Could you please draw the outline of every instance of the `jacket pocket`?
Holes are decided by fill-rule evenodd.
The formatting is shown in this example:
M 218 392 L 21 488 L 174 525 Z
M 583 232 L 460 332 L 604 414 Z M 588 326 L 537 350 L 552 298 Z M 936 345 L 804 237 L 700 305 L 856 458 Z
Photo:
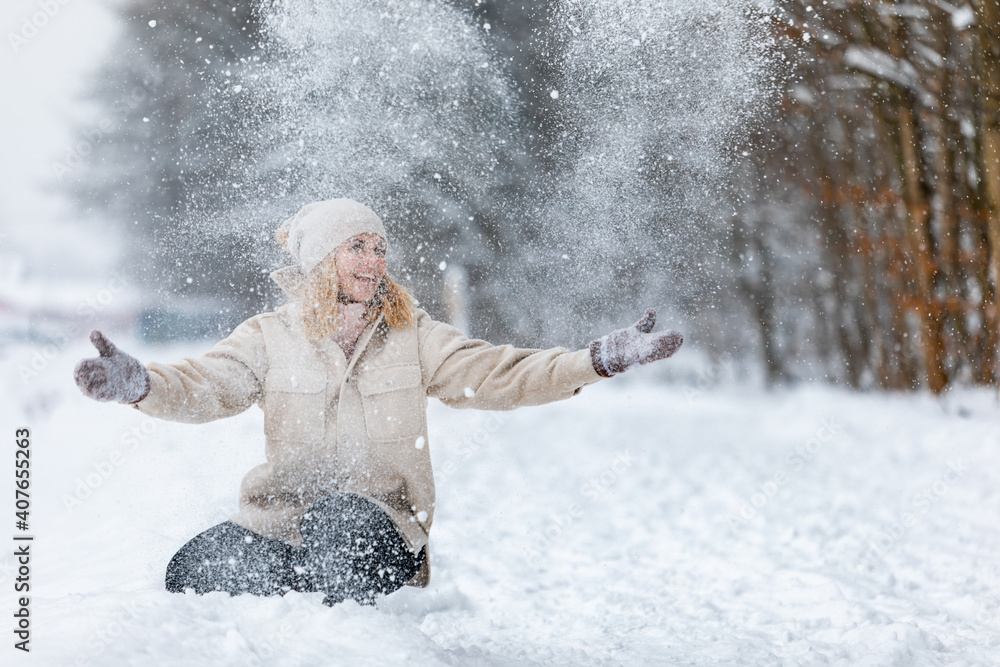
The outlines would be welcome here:
M 408 364 L 368 369 L 357 376 L 357 386 L 360 393 L 368 438 L 379 441 L 394 441 L 409 436 L 415 437 L 423 434 L 425 427 L 425 398 L 419 364 Z
M 327 378 L 325 373 L 317 370 L 300 368 L 272 367 L 268 371 L 265 381 L 265 433 L 269 439 L 287 441 L 320 443 L 325 436 L 327 411 Z

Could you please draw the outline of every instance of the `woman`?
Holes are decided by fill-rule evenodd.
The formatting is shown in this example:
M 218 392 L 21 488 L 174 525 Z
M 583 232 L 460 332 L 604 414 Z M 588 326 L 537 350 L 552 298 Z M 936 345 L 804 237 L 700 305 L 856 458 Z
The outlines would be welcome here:
M 349 598 L 366 604 L 405 585 L 425 586 L 429 580 L 428 537 L 434 514 L 434 488 L 426 429 L 426 397 L 433 396 L 452 406 L 493 410 L 540 404 L 570 397 L 589 384 L 674 353 L 683 340 L 677 332 L 651 333 L 656 314 L 649 309 L 637 325 L 608 334 L 583 351 L 518 349 L 470 339 L 451 326 L 430 319 L 386 273 L 386 233 L 376 213 L 357 202 L 341 199 L 309 204 L 280 226 L 275 237 L 297 262 L 271 275 L 292 300 L 277 310 L 250 318 L 203 356 L 168 365 L 153 363 L 146 366 L 118 349 L 97 330 L 90 335 L 101 356 L 81 361 L 75 370 L 76 384 L 92 399 L 130 404 L 147 415 L 194 424 L 234 415 L 257 403 L 265 414 L 266 462 L 247 473 L 241 485 L 239 512 L 229 520 L 198 535 L 177 552 L 167 567 L 166 586 L 173 591 L 281 594 L 289 590 L 325 592 L 328 605 Z

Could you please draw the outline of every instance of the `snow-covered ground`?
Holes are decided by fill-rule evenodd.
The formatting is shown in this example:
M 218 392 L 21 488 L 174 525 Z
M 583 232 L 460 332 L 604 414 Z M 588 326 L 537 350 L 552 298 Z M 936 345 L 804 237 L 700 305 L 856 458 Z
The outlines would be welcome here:
M 290 594 L 282 598 L 174 595 L 162 591 L 163 570 L 172 553 L 194 534 L 224 519 L 234 509 L 239 478 L 263 457 L 261 414 L 256 408 L 231 420 L 198 426 L 158 422 L 125 407 L 88 402 L 71 383 L 71 367 L 91 350 L 80 341 L 54 352 L 36 376 L 21 380 L 17 368 L 32 363 L 33 347 L 8 347 L 0 365 L 7 459 L 11 463 L 15 425 L 32 429 L 32 654 L 25 656 L 12 648 L 13 548 L 4 547 L 0 560 L 7 645 L 0 649 L 2 664 L 102 665 L 1000 665 L 1000 410 L 988 392 L 958 392 L 947 397 L 860 395 L 824 388 L 766 391 L 657 385 L 647 369 L 588 389 L 572 401 L 502 414 L 455 411 L 432 404 L 431 443 L 438 483 L 438 511 L 432 536 L 433 582 L 428 590 L 405 589 L 370 608 L 320 605 L 321 594 Z M 199 346 L 147 349 L 118 340 L 145 360 L 175 360 Z M 0 538 L 13 545 L 13 482 L 9 471 L 3 483 L 8 526 Z

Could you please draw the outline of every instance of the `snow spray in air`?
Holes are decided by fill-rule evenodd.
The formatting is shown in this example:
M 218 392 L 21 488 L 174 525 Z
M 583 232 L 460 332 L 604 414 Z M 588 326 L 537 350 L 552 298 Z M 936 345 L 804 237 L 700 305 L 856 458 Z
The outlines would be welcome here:
M 528 114 L 523 76 L 516 85 L 510 58 L 502 58 L 488 26 L 452 4 L 427 0 L 330 1 L 277 4 L 266 21 L 268 41 L 257 90 L 271 121 L 257 139 L 261 182 L 266 184 L 274 221 L 309 201 L 343 196 L 369 203 L 383 216 L 393 238 L 390 267 L 433 310 L 444 281 L 442 266 L 469 266 L 471 325 L 481 327 L 485 318 L 508 323 L 502 333 L 520 335 L 535 344 L 583 342 L 592 332 L 623 323 L 620 315 L 642 302 L 668 308 L 696 283 L 699 262 L 710 249 L 711 223 L 725 206 L 721 192 L 735 143 L 771 92 L 767 39 L 751 3 L 722 1 L 562 0 L 532 19 L 551 47 L 537 50 L 534 61 L 519 66 L 549 72 L 550 87 Z
M 670 307 L 700 289 L 725 215 L 730 212 L 725 189 L 730 170 L 738 156 L 738 145 L 774 92 L 771 38 L 766 32 L 767 14 L 748 2 L 671 0 L 566 0 L 558 18 L 566 48 L 557 102 L 564 107 L 565 129 L 555 148 L 567 162 L 545 204 L 546 240 L 556 261 L 542 265 L 554 269 L 535 271 L 536 283 L 557 284 L 562 298 L 555 303 L 567 333 L 604 319 L 603 328 L 624 324 L 622 309 L 637 316 L 643 306 Z

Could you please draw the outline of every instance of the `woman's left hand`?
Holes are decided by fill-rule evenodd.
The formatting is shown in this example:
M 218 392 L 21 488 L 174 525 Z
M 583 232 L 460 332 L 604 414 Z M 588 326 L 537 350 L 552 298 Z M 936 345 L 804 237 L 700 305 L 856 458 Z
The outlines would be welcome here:
M 647 309 L 641 319 L 631 327 L 614 331 L 602 338 L 591 343 L 590 348 L 593 366 L 600 376 L 609 377 L 624 372 L 631 367 L 667 358 L 676 352 L 683 343 L 683 337 L 679 332 L 670 331 L 651 333 L 655 324 L 656 314 L 655 309 Z

